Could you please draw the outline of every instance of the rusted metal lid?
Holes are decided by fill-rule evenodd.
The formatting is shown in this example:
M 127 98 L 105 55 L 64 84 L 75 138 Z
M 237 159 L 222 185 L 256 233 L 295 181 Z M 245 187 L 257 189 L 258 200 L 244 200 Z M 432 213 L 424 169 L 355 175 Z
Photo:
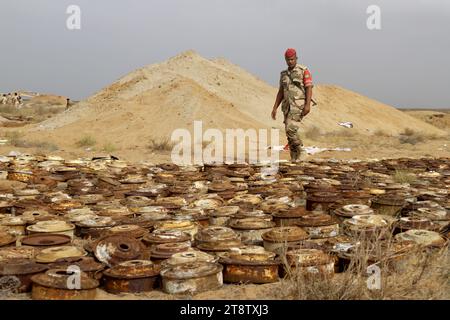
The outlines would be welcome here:
M 24 275 L 38 273 L 47 270 L 47 266 L 37 263 L 30 259 L 23 259 L 11 259 L 7 261 L 0 263 L 0 275 L 4 276 L 7 275 Z
M 34 224 L 29 226 L 26 228 L 29 232 L 46 233 L 52 233 L 68 231 L 75 229 L 75 225 L 62 220 L 50 220 L 46 221 L 40 221 Z
M 61 246 L 57 247 L 52 247 L 41 250 L 36 256 L 36 261 L 40 263 L 50 263 L 54 262 L 59 259 L 63 258 L 72 257 L 79 257 L 84 256 L 87 254 L 84 250 L 74 246 Z
M 296 223 L 297 226 L 302 227 L 308 227 L 323 226 L 332 225 L 338 223 L 329 215 L 324 213 L 318 212 L 313 212 L 308 214 L 307 214 L 300 217 Z
M 0 262 L 5 261 L 12 259 L 22 258 L 23 259 L 34 259 L 37 251 L 34 247 L 26 246 L 22 246 L 18 247 L 6 247 L 0 248 Z
M 154 264 L 148 260 L 129 260 L 121 263 L 111 268 L 104 271 L 103 274 L 108 277 L 122 279 L 137 279 L 142 278 L 153 277 L 159 275 L 161 268 L 159 264 Z
M 395 235 L 395 240 L 402 242 L 406 242 L 424 246 L 435 246 L 440 247 L 444 245 L 446 241 L 439 233 L 432 231 L 426 230 L 412 229 L 405 232 Z
M 293 250 L 287 251 L 286 256 L 287 262 L 292 266 L 296 266 L 301 267 L 322 265 L 331 263 L 333 260 L 331 256 L 320 250 L 316 249 L 295 249 Z
M 83 290 L 92 289 L 99 287 L 99 283 L 96 279 L 91 278 L 85 273 L 81 271 L 79 277 L 80 275 L 80 286 L 78 289 L 70 289 L 67 284 L 70 283 L 70 277 L 74 274 L 66 269 L 51 269 L 43 273 L 35 275 L 31 277 L 32 282 L 44 287 L 57 289 L 70 290 L 79 290 L 80 287 Z
M 48 265 L 49 269 L 66 269 L 70 266 L 74 265 L 80 267 L 80 270 L 86 272 L 95 272 L 103 270 L 105 266 L 101 263 L 97 262 L 93 257 L 83 256 L 81 257 L 71 257 L 63 258 L 59 259 L 52 263 Z
M 169 230 L 154 230 L 151 234 L 146 234 L 143 238 L 143 242 L 147 244 L 148 245 L 152 245 L 162 243 L 185 242 L 190 241 L 192 236 L 188 233 L 183 231 Z
M 278 212 L 274 212 L 272 215 L 274 216 L 272 217 L 283 218 L 298 218 L 305 215 L 309 213 L 309 211 L 307 211 L 305 207 L 294 207 L 296 208 L 291 208 L 286 210 L 282 210 Z
M 162 265 L 165 267 L 177 265 L 185 263 L 190 263 L 198 261 L 213 263 L 217 262 L 219 258 L 217 257 L 201 251 L 190 248 L 190 249 L 184 252 L 175 253 L 171 257 L 164 261 Z
M 100 228 L 111 227 L 117 224 L 116 223 L 111 217 L 106 216 L 100 217 L 101 216 L 96 216 L 91 218 L 80 221 L 76 223 L 76 226 L 84 228 Z
M 95 241 L 93 245 L 94 254 L 99 261 L 109 266 L 113 266 L 122 262 L 129 260 L 142 259 L 144 254 L 145 247 L 142 242 L 132 237 L 121 235 L 114 235 L 110 236 L 103 237 Z
M 403 206 L 406 204 L 405 199 L 403 196 L 392 194 L 384 194 L 372 199 L 372 203 L 383 205 L 398 206 Z
M 430 228 L 432 224 L 431 220 L 427 219 L 428 218 L 414 217 L 401 217 L 397 223 L 396 221 L 396 226 L 397 228 L 406 230 L 413 229 L 428 229 Z
M 334 210 L 334 214 L 345 217 L 352 217 L 356 215 L 369 215 L 374 214 L 374 210 L 369 207 L 369 206 L 361 204 L 347 204 L 349 205 L 345 205 L 338 209 Z
M 232 229 L 247 230 L 266 229 L 275 227 L 275 223 L 271 221 L 268 221 L 264 219 L 256 218 L 244 218 L 242 219 L 237 219 L 230 222 L 229 225 Z
M 389 228 L 395 223 L 397 219 L 393 218 L 392 216 L 382 215 L 356 215 L 351 218 L 344 221 L 342 225 L 351 231 L 355 231 L 367 229 L 385 228 Z
M 188 242 L 174 242 L 170 243 L 166 243 L 158 244 L 152 247 L 151 252 L 151 258 L 163 259 L 171 257 L 174 253 L 184 252 L 190 249 L 191 247 L 190 243 Z
M 210 216 L 213 217 L 224 217 L 231 216 L 235 214 L 239 211 L 239 206 L 224 206 L 211 210 L 210 212 Z
M 67 235 L 59 234 L 35 234 L 24 237 L 21 241 L 22 245 L 37 246 L 58 246 L 70 243 L 71 241 L 71 237 Z
M 219 253 L 218 255 L 220 258 L 219 262 L 222 264 L 245 265 L 276 265 L 280 264 L 280 260 L 275 260 L 276 254 L 272 252 L 265 251 L 263 252 L 249 253 L 245 253 L 233 251 Z
M 22 226 L 26 225 L 27 221 L 23 217 L 17 216 L 14 216 L 10 217 L 6 217 L 0 220 L 0 225 L 7 226 Z
M 13 235 L 5 232 L 0 232 L 0 247 L 5 246 L 11 244 L 15 242 L 17 238 Z
M 450 211 L 447 210 L 443 208 L 442 209 L 436 208 L 419 208 L 414 211 L 410 212 L 409 215 L 414 216 L 427 218 L 433 221 L 445 221 L 450 220 Z
M 143 237 L 147 232 L 148 234 L 148 230 L 144 229 L 144 228 L 137 225 L 129 225 L 123 224 L 125 225 L 121 225 L 112 227 L 108 230 L 107 230 L 105 235 L 125 235 L 133 237 L 138 239 L 139 238 Z
M 304 230 L 299 227 L 291 226 L 286 227 L 276 227 L 271 230 L 266 232 L 262 234 L 262 238 L 264 241 L 275 242 L 282 242 L 286 241 L 290 242 L 295 241 L 300 241 L 308 238 L 308 233 Z
M 327 192 L 323 191 L 325 192 L 314 192 L 310 194 L 307 195 L 307 200 L 316 202 L 331 203 L 338 201 L 340 198 L 339 194 L 334 192 Z
M 227 202 L 232 205 L 238 205 L 243 204 L 256 205 L 262 202 L 263 200 L 261 196 L 256 194 L 245 194 L 241 195 L 237 195 Z
M 220 226 L 210 226 L 202 229 L 195 235 L 195 239 L 198 241 L 203 242 L 211 242 L 222 241 L 235 240 L 239 239 L 239 237 L 231 228 Z
M 161 270 L 161 276 L 164 278 L 176 280 L 181 280 L 197 278 L 204 277 L 222 272 L 223 266 L 217 263 L 213 263 L 196 261 L 196 262 L 182 264 L 180 265 L 171 266 L 165 269 Z

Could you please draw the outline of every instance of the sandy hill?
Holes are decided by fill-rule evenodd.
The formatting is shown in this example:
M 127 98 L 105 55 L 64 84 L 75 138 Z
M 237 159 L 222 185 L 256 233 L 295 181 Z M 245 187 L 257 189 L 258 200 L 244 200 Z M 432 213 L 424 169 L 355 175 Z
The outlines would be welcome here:
M 432 125 L 436 127 L 450 132 L 450 109 L 446 110 L 447 111 L 441 110 L 411 110 L 403 111 L 407 114 L 419 119 Z
M 73 145 L 82 135 L 92 135 L 99 141 L 106 141 L 114 143 L 119 147 L 126 146 L 142 147 L 152 138 L 169 137 L 173 130 L 180 128 L 192 129 L 193 120 L 202 120 L 205 128 L 212 127 L 221 129 L 230 128 L 259 128 L 282 127 L 281 110 L 275 122 L 269 117 L 277 89 L 224 59 L 205 59 L 193 51 L 187 51 L 161 63 L 147 66 L 130 73 L 72 108 L 32 128 L 33 136 L 44 136 L 55 140 L 58 145 Z M 305 130 L 315 125 L 325 132 L 340 130 L 339 122 L 351 121 L 354 125 L 353 131 L 370 134 L 380 130 L 390 134 L 397 134 L 408 128 L 428 134 L 439 135 L 445 133 L 435 127 L 394 108 L 337 86 L 317 85 L 313 94 L 319 104 L 304 121 Z

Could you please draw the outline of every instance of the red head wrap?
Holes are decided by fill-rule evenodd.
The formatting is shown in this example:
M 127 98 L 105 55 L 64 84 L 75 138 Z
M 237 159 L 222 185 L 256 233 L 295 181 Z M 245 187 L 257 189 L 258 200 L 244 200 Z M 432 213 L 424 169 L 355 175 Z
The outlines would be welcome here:
M 296 50 L 292 48 L 290 48 L 286 50 L 285 54 L 285 58 L 290 58 L 296 56 Z

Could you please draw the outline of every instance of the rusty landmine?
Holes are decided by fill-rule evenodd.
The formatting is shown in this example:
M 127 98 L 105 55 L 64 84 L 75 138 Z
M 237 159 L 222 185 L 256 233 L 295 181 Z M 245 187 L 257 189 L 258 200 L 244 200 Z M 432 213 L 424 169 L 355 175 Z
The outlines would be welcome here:
M 146 260 L 129 260 L 121 263 L 103 272 L 103 277 L 102 281 L 104 285 L 104 288 L 107 292 L 116 294 L 125 292 L 132 293 L 146 292 L 151 291 L 159 287 L 159 274 L 161 270 L 160 266 L 154 264 L 150 261 Z
M 17 239 L 17 237 L 13 235 L 6 232 L 0 232 L 0 247 L 7 246 L 15 243 Z
M 223 280 L 227 283 L 268 283 L 277 282 L 279 279 L 279 269 L 280 261 L 275 258 L 276 254 L 271 252 L 262 252 L 244 253 L 237 251 L 231 251 L 229 252 L 219 253 L 218 256 L 220 257 L 219 261 L 223 266 Z
M 0 248 L 0 262 L 9 261 L 7 260 L 16 259 L 34 259 L 37 253 L 37 251 L 34 247 L 26 246 L 22 246 L 18 247 L 4 247 Z
M 377 197 L 370 202 L 372 202 L 371 207 L 379 214 L 394 216 L 398 216 L 403 208 L 406 204 L 405 198 L 398 195 L 393 195 L 388 194 L 382 195 Z
M 330 215 L 318 212 L 314 212 L 309 214 L 302 216 L 296 224 L 296 225 L 300 227 L 307 232 L 310 238 L 313 239 L 328 238 L 337 236 L 339 233 L 339 229 L 340 229 L 338 221 L 332 218 Z
M 84 256 L 80 257 L 71 257 L 59 259 L 54 262 L 49 264 L 48 267 L 50 269 L 66 269 L 73 268 L 73 266 L 79 267 L 81 271 L 85 272 L 89 276 L 95 279 L 100 280 L 102 276 L 102 272 L 105 267 L 105 265 L 96 261 L 93 257 Z
M 216 226 L 211 226 L 201 229 L 197 234 L 195 238 L 196 242 L 196 247 L 201 250 L 207 252 L 222 251 L 226 251 L 233 247 L 238 247 L 242 245 L 241 240 L 239 235 L 230 228 L 226 227 Z
M 395 235 L 395 240 L 402 242 L 410 243 L 415 244 L 420 246 L 431 247 L 441 247 L 446 246 L 447 240 L 438 233 L 433 231 L 417 229 L 412 229 L 405 232 Z
M 319 210 L 327 212 L 331 207 L 334 204 L 341 199 L 338 193 L 321 191 L 319 192 L 308 193 L 306 204 L 306 209 L 309 211 Z
M 112 227 L 107 230 L 105 230 L 103 236 L 116 235 L 122 235 L 132 237 L 138 239 L 142 238 L 144 235 L 148 233 L 148 232 L 149 231 L 144 228 L 137 225 L 131 225 L 124 224 Z
M 99 285 L 99 281 L 91 278 L 84 272 L 79 272 L 80 279 L 78 288 L 76 284 L 73 284 L 73 288 L 69 288 L 68 284 L 71 284 L 71 278 L 76 272 L 64 269 L 51 269 L 43 273 L 35 275 L 31 277 L 32 285 L 31 298 L 34 300 L 86 300 L 95 299 L 96 293 L 96 289 Z
M 26 229 L 30 235 L 35 234 L 61 234 L 69 236 L 72 238 L 74 237 L 74 233 L 75 225 L 71 223 L 67 223 L 66 221 L 58 220 L 49 220 L 47 221 L 39 221 L 34 224 L 27 227 Z
M 262 234 L 276 226 L 274 222 L 258 218 L 244 218 L 232 221 L 228 224 L 231 229 L 235 232 L 240 235 L 242 243 L 247 244 L 262 244 L 263 240 L 262 238 Z
M 164 260 L 170 258 L 173 254 L 188 251 L 191 247 L 190 243 L 188 242 L 177 242 L 175 243 L 164 243 L 156 245 L 151 248 L 150 255 L 151 260 L 155 263 L 159 263 Z
M 40 273 L 47 270 L 47 266 L 37 263 L 30 259 L 25 259 L 17 258 L 15 259 L 10 259 L 6 261 L 0 263 L 0 277 L 10 276 L 14 276 L 20 281 L 18 286 L 15 289 L 17 293 L 22 293 L 31 291 L 31 277 L 36 274 Z
M 112 235 L 103 237 L 95 241 L 92 246 L 95 257 L 101 262 L 110 267 L 129 260 L 143 259 L 145 255 L 145 245 L 140 241 L 132 237 L 120 235 Z
M 37 253 L 35 258 L 36 262 L 41 263 L 50 263 L 54 262 L 59 259 L 73 257 L 80 257 L 88 255 L 86 251 L 75 246 L 66 245 L 66 246 L 49 247 L 41 250 Z
M 382 239 L 388 237 L 392 233 L 394 225 L 397 220 L 393 217 L 388 215 L 356 215 L 349 219 L 345 220 L 343 224 L 343 229 L 345 234 L 358 238 L 362 237 L 368 239 Z
M 64 245 L 69 243 L 73 240 L 70 236 L 62 234 L 52 234 L 33 234 L 25 237 L 20 240 L 21 244 L 24 245 L 36 247 L 42 247 L 59 246 Z
M 273 220 L 276 224 L 277 227 L 295 225 L 296 222 L 299 221 L 300 217 L 301 217 L 309 213 L 304 206 L 297 206 L 299 207 L 294 207 L 273 212 L 272 214 Z
M 329 277 L 334 275 L 335 267 L 335 259 L 330 255 L 318 249 L 308 249 L 303 248 L 299 249 L 295 249 L 287 251 L 284 265 L 282 276 L 295 277 L 299 276 L 308 278 L 315 277 Z
M 154 246 L 159 244 L 170 243 L 181 243 L 185 242 L 190 243 L 191 241 L 191 236 L 188 232 L 169 230 L 170 231 L 164 230 L 154 230 L 153 232 L 144 236 L 142 240 L 145 245 L 150 248 Z
M 276 227 L 269 231 L 265 232 L 262 236 L 264 247 L 267 251 L 275 252 L 279 254 L 286 250 L 288 246 L 299 245 L 301 242 L 309 237 L 307 232 L 301 228 L 296 226 L 290 226 L 288 227 Z
M 205 291 L 219 289 L 223 284 L 223 276 L 222 274 L 223 266 L 217 263 L 199 262 L 194 262 L 192 263 L 186 263 L 178 265 L 161 270 L 162 284 L 163 289 L 166 293 L 175 294 L 187 294 L 185 293 L 193 294 Z
M 165 260 L 161 263 L 162 268 L 170 267 L 186 263 L 201 262 L 205 262 L 214 263 L 218 262 L 219 258 L 218 257 L 192 248 L 184 252 L 175 253 L 169 258 Z

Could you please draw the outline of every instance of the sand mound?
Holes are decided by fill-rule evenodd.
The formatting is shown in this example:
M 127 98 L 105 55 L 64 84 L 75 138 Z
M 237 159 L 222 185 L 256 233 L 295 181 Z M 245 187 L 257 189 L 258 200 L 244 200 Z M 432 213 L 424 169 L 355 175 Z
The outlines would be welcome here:
M 221 129 L 230 128 L 257 128 L 282 127 L 281 110 L 275 122 L 269 117 L 277 89 L 222 58 L 209 60 L 204 58 L 192 51 L 187 51 L 161 63 L 147 66 L 125 76 L 86 100 L 79 103 L 70 110 L 62 113 L 31 128 L 34 135 L 41 135 L 52 139 L 61 146 L 73 145 L 82 135 L 91 134 L 99 141 L 110 141 L 120 146 L 131 146 L 138 147 L 147 144 L 150 138 L 168 137 L 177 128 L 192 129 L 193 120 L 202 120 L 205 128 L 212 127 Z M 408 128 L 427 134 L 442 135 L 444 131 L 391 107 L 337 86 L 316 85 L 313 97 L 320 103 L 305 120 L 303 131 L 316 125 L 325 133 L 342 129 L 337 123 L 349 121 L 354 124 L 353 132 L 370 134 L 380 131 L 390 134 L 397 134 Z
M 450 132 L 450 111 L 445 112 L 430 110 L 409 110 L 404 112 L 411 116 L 412 116 L 430 124 L 436 127 L 446 131 Z

